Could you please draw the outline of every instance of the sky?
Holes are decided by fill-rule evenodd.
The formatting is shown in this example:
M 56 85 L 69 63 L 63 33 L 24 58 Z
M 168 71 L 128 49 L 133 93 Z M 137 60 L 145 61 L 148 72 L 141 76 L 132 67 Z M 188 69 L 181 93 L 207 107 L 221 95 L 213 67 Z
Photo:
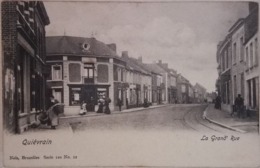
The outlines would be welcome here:
M 123 51 L 128 51 L 129 56 L 136 58 L 141 57 L 145 63 L 157 62 L 161 59 L 163 63 L 168 63 L 169 67 L 176 70 L 189 80 L 192 84 L 199 83 L 205 87 L 208 92 L 215 91 L 215 82 L 217 78 L 217 74 L 216 51 L 218 42 L 224 39 L 227 34 L 230 27 L 240 18 L 245 18 L 248 14 L 248 6 L 247 2 L 174 2 L 154 3 L 148 2 L 144 3 L 140 2 L 134 2 L 130 3 L 124 2 L 49 2 L 45 2 L 46 10 L 50 19 L 50 24 L 46 28 L 46 36 L 64 35 L 86 37 L 94 37 L 98 40 L 107 44 L 112 43 L 116 43 L 118 56 Z

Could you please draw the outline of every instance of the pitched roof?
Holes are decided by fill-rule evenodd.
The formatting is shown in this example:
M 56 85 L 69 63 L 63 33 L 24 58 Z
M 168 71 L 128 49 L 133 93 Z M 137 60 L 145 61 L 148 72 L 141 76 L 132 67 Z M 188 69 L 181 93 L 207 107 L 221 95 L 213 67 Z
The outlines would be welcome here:
M 137 61 L 130 57 L 121 57 L 121 59 L 127 63 L 127 68 L 133 70 L 140 72 L 147 75 L 150 73 L 145 69 L 139 65 L 138 65 Z
M 80 56 L 84 55 L 89 56 L 103 56 L 114 57 L 119 58 L 115 51 L 114 51 L 108 47 L 105 43 L 99 41 L 94 38 L 75 37 L 73 36 L 48 36 L 50 37 L 46 37 L 46 46 L 47 56 L 58 55 L 71 55 Z M 89 45 L 89 49 L 88 50 L 84 50 L 82 46 L 84 45 L 85 44 Z
M 158 65 L 153 63 L 151 64 L 145 64 L 144 63 L 145 67 L 149 68 L 152 72 L 159 74 L 167 72 L 166 71 Z

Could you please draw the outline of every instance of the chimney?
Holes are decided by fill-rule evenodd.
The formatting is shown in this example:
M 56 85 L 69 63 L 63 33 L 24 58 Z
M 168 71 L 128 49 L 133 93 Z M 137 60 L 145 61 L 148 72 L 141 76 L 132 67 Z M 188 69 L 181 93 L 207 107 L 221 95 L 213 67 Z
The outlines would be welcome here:
M 167 69 L 168 69 L 168 63 L 163 63 L 162 66 Z
M 142 63 L 142 56 L 139 56 L 137 60 L 138 60 L 138 62 Z
M 112 44 L 107 44 L 107 46 L 115 52 L 117 52 L 116 49 L 116 44 L 114 43 L 110 43 Z
M 128 51 L 122 51 L 122 58 L 128 58 Z
M 162 64 L 162 60 L 159 60 L 158 63 L 159 64 L 161 65 Z

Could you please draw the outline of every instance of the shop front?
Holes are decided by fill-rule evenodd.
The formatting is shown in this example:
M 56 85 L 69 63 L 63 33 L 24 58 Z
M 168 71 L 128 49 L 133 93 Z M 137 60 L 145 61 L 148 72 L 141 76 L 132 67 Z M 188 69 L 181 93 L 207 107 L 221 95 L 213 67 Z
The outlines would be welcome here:
M 106 85 L 88 84 L 89 85 L 83 84 L 77 84 L 71 85 L 70 83 L 69 88 L 69 106 L 79 106 L 81 105 L 83 101 L 87 103 L 87 111 L 90 112 L 94 112 L 99 98 L 100 98 L 104 96 L 106 97 L 109 96 L 109 86 L 111 85 Z

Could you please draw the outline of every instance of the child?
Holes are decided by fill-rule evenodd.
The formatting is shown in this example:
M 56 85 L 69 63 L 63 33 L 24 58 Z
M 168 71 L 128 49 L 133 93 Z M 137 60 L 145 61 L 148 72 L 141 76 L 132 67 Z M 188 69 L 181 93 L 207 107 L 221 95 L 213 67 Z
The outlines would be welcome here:
M 87 105 L 85 101 L 83 101 L 81 106 L 80 113 L 78 114 L 83 115 L 85 115 L 87 111 L 86 108 Z

